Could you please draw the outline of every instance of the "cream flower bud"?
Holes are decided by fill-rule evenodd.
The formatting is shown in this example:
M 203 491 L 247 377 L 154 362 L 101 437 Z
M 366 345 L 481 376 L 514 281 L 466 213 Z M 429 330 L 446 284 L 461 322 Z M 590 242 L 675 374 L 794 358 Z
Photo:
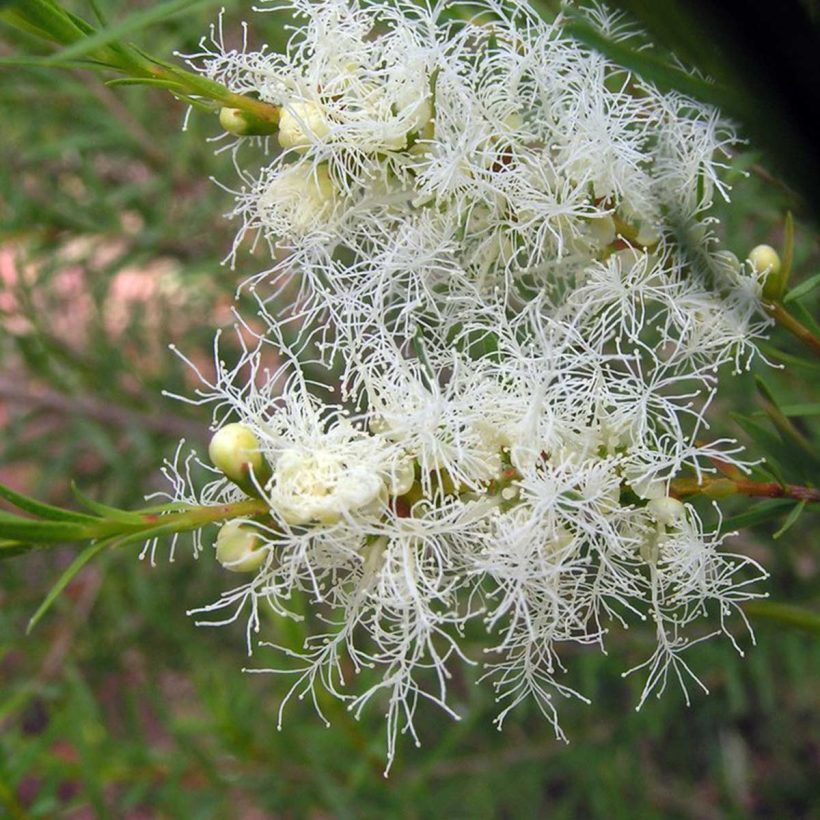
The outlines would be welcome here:
M 622 271 L 629 271 L 646 260 L 648 257 L 645 251 L 630 247 L 613 252 L 610 258 L 617 261 Z
M 660 234 L 653 223 L 646 221 L 640 221 L 637 233 L 634 240 L 640 247 L 652 247 L 658 244 L 660 240 Z
M 291 165 L 273 179 L 269 187 L 260 196 L 258 207 L 262 221 L 270 224 L 278 230 L 298 234 L 305 234 L 321 226 L 331 217 L 337 197 L 337 191 L 325 165 L 314 167 L 300 163 Z
M 227 132 L 239 136 L 265 135 L 274 133 L 278 126 L 275 120 L 264 119 L 237 108 L 224 107 L 219 110 L 219 120 L 221 127 Z
M 777 300 L 781 298 L 785 289 L 785 277 L 781 276 L 782 265 L 779 255 L 770 245 L 757 245 L 749 254 L 748 261 L 754 273 L 763 279 L 762 295 L 764 299 Z
M 654 498 L 648 502 L 647 509 L 657 522 L 664 525 L 672 525 L 685 515 L 685 507 L 683 503 L 673 497 L 665 496 L 666 497 Z
M 770 246 L 765 244 L 761 244 L 752 249 L 748 256 L 748 260 L 756 274 L 761 274 L 765 273 L 770 275 L 775 276 L 781 271 L 781 261 L 777 252 Z
M 602 216 L 589 220 L 586 226 L 586 233 L 590 240 L 599 248 L 605 248 L 614 242 L 616 238 L 616 230 L 615 223 L 611 215 L 605 214 Z
M 415 481 L 415 470 L 414 463 L 409 457 L 405 457 L 397 461 L 387 476 L 387 486 L 389 494 L 393 496 L 400 496 L 406 494 L 412 487 Z
M 314 139 L 321 139 L 329 133 L 330 125 L 321 106 L 314 102 L 304 101 L 291 103 L 288 107 L 282 109 L 280 116 L 278 139 L 282 148 L 287 149 L 305 150 L 310 147 Z
M 735 254 L 727 250 L 720 250 L 713 255 L 712 260 L 713 265 L 724 275 L 732 277 L 736 277 L 741 268 L 740 262 Z
M 639 552 L 642 559 L 648 563 L 653 564 L 657 563 L 660 556 L 662 534 L 658 532 L 653 532 L 647 535 L 641 543 Z
M 243 573 L 255 572 L 265 561 L 266 553 L 262 547 L 262 540 L 257 532 L 249 526 L 232 521 L 223 525 L 219 531 L 216 541 L 216 559 L 226 569 L 232 572 Z
M 404 125 L 401 131 L 391 134 L 386 130 L 384 147 L 388 150 L 401 150 L 406 147 L 408 134 L 415 133 L 423 133 L 430 123 L 433 112 L 431 101 L 428 95 L 419 100 L 416 88 L 409 86 L 397 95 L 395 106 L 402 114 L 401 121 Z
M 242 113 L 239 109 L 227 107 L 222 107 L 219 113 L 219 122 L 223 129 L 229 133 L 241 136 L 247 134 L 247 124 L 241 115 Z
M 252 470 L 258 477 L 262 475 L 264 468 L 264 459 L 259 450 L 259 441 L 251 429 L 240 423 L 231 423 L 218 430 L 211 439 L 208 450 L 210 460 L 227 478 L 237 482 L 247 481 Z

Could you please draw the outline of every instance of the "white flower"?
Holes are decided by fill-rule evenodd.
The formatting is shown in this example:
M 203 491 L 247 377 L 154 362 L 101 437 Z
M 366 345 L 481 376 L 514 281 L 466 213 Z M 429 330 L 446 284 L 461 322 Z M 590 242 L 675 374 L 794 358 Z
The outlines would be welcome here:
M 667 496 L 650 499 L 646 507 L 657 522 L 663 525 L 672 525 L 685 515 L 685 507 L 678 499 Z
M 213 402 L 216 428 L 235 417 L 253 436 L 272 478 L 257 490 L 271 509 L 270 521 L 252 525 L 266 557 L 252 580 L 203 610 L 249 611 L 249 647 L 254 644 L 261 606 L 291 617 L 299 591 L 317 603 L 326 632 L 306 638 L 292 694 L 323 686 L 357 712 L 380 692 L 387 698 L 389 759 L 399 731 L 413 732 L 413 712 L 421 694 L 453 714 L 446 697 L 450 665 L 467 657 L 460 634 L 469 622 L 483 623 L 492 636 L 487 663 L 504 715 L 524 698 L 533 698 L 561 736 L 553 694 L 583 697 L 561 682 L 561 648 L 570 642 L 602 645 L 611 626 L 652 619 L 659 647 L 649 660 L 645 697 L 674 671 L 683 684 L 688 625 L 711 609 L 728 635 L 727 614 L 755 594 L 747 585 L 762 574 L 753 562 L 721 552 L 721 538 L 705 532 L 693 508 L 670 495 L 670 481 L 686 470 L 700 478 L 715 457 L 743 468 L 734 441 L 709 441 L 706 411 L 715 395 L 720 364 L 748 362 L 768 321 L 761 311 L 762 276 L 745 272 L 717 243 L 706 211 L 714 195 L 726 195 L 720 155 L 734 135 L 715 111 L 677 94 L 664 94 L 564 36 L 560 20 L 547 24 L 515 0 L 479 2 L 472 18 L 448 0 L 432 7 L 400 0 L 295 0 L 302 21 L 284 53 L 227 51 L 217 42 L 192 61 L 210 76 L 280 107 L 279 155 L 243 170 L 235 214 L 270 242 L 275 254 L 271 269 L 253 278 L 263 333 L 231 369 L 216 355 L 216 377 L 204 380 L 197 402 Z M 380 668 L 383 678 L 357 696 L 339 678 L 346 665 Z M 198 493 L 202 503 L 220 503 L 240 493 L 223 473 Z M 170 472 L 179 499 L 196 498 L 185 468 Z M 314 374 L 323 366 L 337 403 L 322 402 Z M 613 36 L 627 37 L 602 8 L 590 18 Z M 281 314 L 274 307 L 281 293 L 290 294 Z
M 282 110 L 280 117 L 278 139 L 281 146 L 286 149 L 292 148 L 305 149 L 309 147 L 314 140 L 320 139 L 328 134 L 331 127 L 324 113 L 320 104 L 313 102 L 293 102 Z
M 333 218 L 338 208 L 340 196 L 326 166 L 315 166 L 307 162 L 290 164 L 284 171 L 266 180 L 256 202 L 258 220 L 279 233 L 300 236 L 327 225 Z
M 310 449 L 290 448 L 280 453 L 276 462 L 268 497 L 271 507 L 289 525 L 303 525 L 313 522 L 332 524 L 355 513 L 361 515 L 377 515 L 384 507 L 388 494 L 401 495 L 408 491 L 413 482 L 412 465 L 406 461 L 390 466 L 385 462 L 385 451 L 378 440 L 371 437 L 355 436 L 330 436 Z

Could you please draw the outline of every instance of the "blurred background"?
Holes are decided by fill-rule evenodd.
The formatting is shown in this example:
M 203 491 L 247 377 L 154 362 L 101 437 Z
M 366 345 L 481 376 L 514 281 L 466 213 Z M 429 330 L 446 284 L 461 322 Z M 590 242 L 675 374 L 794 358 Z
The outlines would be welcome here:
M 0 817 L 228 818 L 423 817 L 818 817 L 820 802 L 820 648 L 815 637 L 767 620 L 756 621 L 757 647 L 742 636 L 743 659 L 726 642 L 696 646 L 687 657 L 712 692 L 687 707 L 676 688 L 635 712 L 642 681 L 619 674 L 649 653 L 651 633 L 612 634 L 609 657 L 582 647 L 566 650 L 566 683 L 593 698 L 591 706 L 566 701 L 560 712 L 570 745 L 561 744 L 532 705 L 518 708 L 500 734 L 491 723 L 496 704 L 468 669 L 452 682 L 460 723 L 423 704 L 417 713 L 422 747 L 404 741 L 389 779 L 384 779 L 384 718 L 374 704 L 358 722 L 338 705 L 323 703 L 333 727 L 327 730 L 307 702 L 289 703 L 282 732 L 275 729 L 286 680 L 240 672 L 244 665 L 265 666 L 264 651 L 249 665 L 241 625 L 212 630 L 195 627 L 185 610 L 210 602 L 226 585 L 225 575 L 207 552 L 197 561 L 182 547 L 173 562 L 140 562 L 137 548 L 104 554 L 79 574 L 34 633 L 25 635 L 27 621 L 76 551 L 68 546 L 0 562 Z M 236 282 L 266 267 L 265 253 L 239 252 L 236 273 L 221 265 L 235 231 L 224 217 L 232 198 L 208 178 L 234 183 L 229 154 L 215 154 L 216 117 L 194 112 L 183 132 L 184 107 L 159 89 L 110 88 L 92 71 L 0 65 L 0 481 L 55 504 L 72 506 L 71 479 L 96 500 L 123 507 L 141 506 L 146 495 L 166 487 L 158 469 L 182 438 L 202 452 L 208 442 L 207 411 L 163 397 L 162 390 L 189 395 L 197 381 L 167 347 L 172 343 L 208 372 L 214 329 L 231 326 Z M 779 370 L 759 362 L 740 378 L 727 378 L 712 415 L 713 431 L 746 440 L 753 455 L 767 454 L 788 481 L 807 482 L 817 467 L 768 416 L 754 377 L 762 375 L 802 437 L 817 441 L 817 368 L 789 336 L 776 329 L 766 351 Z M 756 144 L 731 158 L 732 203 L 716 207 L 725 246 L 741 257 L 762 241 L 781 248 L 784 214 L 796 211 L 795 285 L 820 271 L 820 252 L 805 197 L 778 174 L 776 135 L 762 153 Z M 729 546 L 758 560 L 771 572 L 771 599 L 817 607 L 817 520 L 766 506 Z M 215 2 L 194 2 L 149 28 L 135 27 L 129 38 L 159 57 L 193 51 L 219 10 Z M 37 40 L 0 24 L 0 56 L 49 53 Z M 283 44 L 283 14 L 254 15 L 251 44 Z M 113 20 L 124 19 L 151 2 L 101 0 L 95 5 Z M 226 37 L 238 40 L 250 3 L 232 2 L 225 15 Z M 791 306 L 808 322 L 817 313 L 816 291 L 808 289 Z M 281 643 L 302 643 L 298 626 L 270 623 Z M 728 516 L 749 512 L 749 500 L 724 504 Z M 91 4 L 78 0 L 66 6 L 92 18 Z

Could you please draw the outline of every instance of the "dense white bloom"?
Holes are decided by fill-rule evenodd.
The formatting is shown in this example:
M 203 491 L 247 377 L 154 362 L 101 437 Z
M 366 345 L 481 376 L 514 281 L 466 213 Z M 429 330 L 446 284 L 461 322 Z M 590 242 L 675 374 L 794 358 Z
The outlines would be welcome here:
M 337 209 L 339 195 L 326 167 L 322 165 L 314 166 L 306 162 L 298 162 L 290 165 L 280 173 L 261 182 L 255 203 L 258 222 L 285 233 L 300 236 L 329 225 Z
M 281 452 L 276 462 L 268 498 L 272 509 L 289 525 L 303 525 L 314 521 L 331 525 L 345 516 L 357 513 L 377 513 L 384 504 L 389 490 L 395 495 L 401 495 L 409 490 L 413 482 L 413 470 L 409 463 L 388 465 L 383 448 L 376 439 L 365 436 L 352 436 L 343 428 L 337 428 L 333 432 L 341 432 L 343 437 L 329 435 L 322 442 L 314 442 L 312 448 L 290 448 Z
M 745 468 L 732 441 L 709 441 L 705 412 L 715 394 L 720 365 L 747 362 L 767 321 L 760 310 L 761 273 L 745 271 L 716 241 L 706 212 L 714 195 L 725 195 L 720 154 L 734 136 L 715 111 L 677 94 L 663 94 L 564 36 L 561 18 L 547 24 L 516 1 L 422 5 L 401 0 L 295 0 L 294 11 L 302 20 L 283 54 L 224 50 L 218 37 L 191 61 L 211 77 L 280 107 L 279 151 L 259 169 L 244 169 L 235 214 L 275 250 L 272 268 L 252 280 L 265 331 L 233 369 L 216 357 L 216 379 L 205 379 L 197 401 L 215 403 L 214 427 L 236 419 L 253 434 L 270 473 L 254 487 L 271 513 L 244 525 L 264 544 L 256 575 L 201 612 L 248 613 L 249 649 L 256 644 L 260 606 L 295 618 L 294 593 L 305 592 L 327 618 L 327 631 L 304 642 L 292 694 L 323 686 L 358 711 L 379 691 L 387 696 L 389 758 L 422 695 L 447 708 L 449 666 L 464 656 L 459 638 L 467 622 L 480 621 L 493 636 L 487 666 L 505 713 L 524 698 L 533 697 L 561 735 L 552 694 L 580 695 L 560 682 L 562 644 L 603 642 L 610 624 L 652 619 L 658 641 L 644 695 L 663 688 L 669 670 L 684 684 L 690 623 L 711 610 L 724 630 L 729 612 L 755 593 L 747 585 L 763 573 L 752 561 L 720 552 L 721 538 L 705 532 L 694 507 L 670 496 L 670 481 L 683 472 L 700 477 L 716 458 Z M 345 656 L 356 670 L 378 666 L 383 676 L 362 694 L 351 691 L 341 672 Z M 198 500 L 213 504 L 242 496 L 225 473 L 204 486 Z M 338 401 L 324 403 L 302 368 L 323 368 Z M 177 498 L 193 498 L 189 476 L 171 472 Z M 279 314 L 275 300 L 293 281 L 296 298 Z M 617 33 L 615 19 L 597 8 L 591 19 Z

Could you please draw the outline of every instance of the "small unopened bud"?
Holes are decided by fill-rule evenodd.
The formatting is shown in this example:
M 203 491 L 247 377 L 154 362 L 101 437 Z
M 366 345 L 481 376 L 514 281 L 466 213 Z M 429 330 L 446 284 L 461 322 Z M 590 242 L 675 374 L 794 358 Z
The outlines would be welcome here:
M 741 265 L 736 255 L 730 251 L 726 250 L 720 250 L 715 253 L 712 259 L 713 264 L 722 275 L 732 277 L 736 277 L 741 269 Z
M 781 269 L 781 261 L 779 256 L 775 249 L 770 246 L 765 244 L 761 244 L 752 249 L 749 254 L 748 259 L 756 273 L 767 273 L 773 275 L 777 275 Z
M 291 163 L 280 173 L 260 196 L 258 202 L 259 214 L 263 221 L 270 219 L 286 219 L 292 232 L 302 235 L 326 225 L 333 217 L 339 198 L 339 193 L 329 173 L 327 165 L 322 164 L 317 167 L 301 163 Z
M 605 248 L 614 242 L 617 234 L 614 220 L 611 215 L 606 214 L 600 217 L 592 219 L 587 223 L 587 234 L 592 242 L 600 248 Z
M 224 107 L 220 109 L 219 116 L 220 124 L 225 131 L 239 136 L 243 136 L 247 134 L 247 123 L 242 114 L 240 109 Z
M 315 139 L 320 139 L 328 134 L 330 130 L 330 125 L 321 106 L 313 102 L 305 101 L 291 103 L 289 107 L 283 108 L 280 116 L 279 131 L 278 137 L 280 145 L 285 149 L 307 150 Z
M 650 222 L 641 221 L 638 227 L 638 231 L 634 239 L 635 243 L 641 247 L 648 248 L 654 247 L 660 240 L 660 235 L 655 225 Z
M 415 482 L 415 467 L 413 461 L 408 458 L 405 458 L 398 461 L 395 465 L 392 471 L 388 474 L 386 482 L 389 493 L 394 496 L 399 496 L 404 495 L 409 492 Z
M 243 573 L 255 572 L 264 562 L 266 553 L 262 546 L 262 540 L 257 531 L 248 526 L 232 521 L 223 525 L 219 531 L 216 541 L 216 559 L 226 569 L 232 572 Z
M 764 298 L 776 300 L 782 296 L 783 287 L 782 279 L 780 275 L 782 267 L 780 258 L 775 249 L 768 245 L 762 244 L 753 248 L 748 257 L 748 261 L 755 273 L 765 277 L 763 287 L 763 294 Z
M 647 505 L 647 509 L 657 522 L 664 525 L 671 525 L 677 522 L 685 513 L 685 507 L 683 503 L 677 499 L 672 497 L 667 496 L 650 500 Z
M 249 479 L 251 471 L 260 479 L 265 469 L 265 462 L 259 450 L 259 441 L 251 429 L 240 423 L 231 423 L 218 430 L 211 439 L 208 450 L 211 462 L 228 478 L 236 482 L 245 482 Z
M 651 532 L 642 542 L 639 549 L 641 558 L 648 563 L 655 564 L 659 561 L 661 546 L 661 533 L 657 532 Z
M 260 136 L 274 133 L 278 128 L 278 123 L 263 119 L 239 108 L 222 107 L 219 113 L 219 123 L 226 132 L 239 136 Z

